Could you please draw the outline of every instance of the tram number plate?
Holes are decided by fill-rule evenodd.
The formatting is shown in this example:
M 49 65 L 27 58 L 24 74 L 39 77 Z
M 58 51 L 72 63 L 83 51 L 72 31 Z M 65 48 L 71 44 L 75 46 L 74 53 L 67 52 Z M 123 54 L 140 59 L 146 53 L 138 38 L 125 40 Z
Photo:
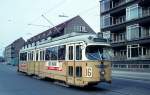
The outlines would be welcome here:
M 92 77 L 92 67 L 86 67 L 86 77 Z

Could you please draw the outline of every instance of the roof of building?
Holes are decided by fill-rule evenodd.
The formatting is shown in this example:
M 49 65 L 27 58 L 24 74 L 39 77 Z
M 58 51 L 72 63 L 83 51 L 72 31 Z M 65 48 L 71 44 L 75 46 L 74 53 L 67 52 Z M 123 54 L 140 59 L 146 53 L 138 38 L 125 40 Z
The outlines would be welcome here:
M 16 43 L 21 40 L 21 42 L 22 40 L 24 44 L 25 42 L 25 40 L 21 37 L 17 39 L 7 46 L 6 47 L 6 48 L 11 46 L 15 44 Z
M 26 44 L 30 44 L 37 41 L 40 41 L 41 39 L 45 39 L 49 37 L 53 37 L 51 38 L 58 36 L 63 35 L 64 31 L 63 31 L 66 25 L 70 22 L 76 18 L 79 18 L 77 17 L 82 18 L 80 16 L 76 16 L 60 24 L 58 24 L 58 25 L 51 28 L 35 36 L 34 36 L 27 40 Z

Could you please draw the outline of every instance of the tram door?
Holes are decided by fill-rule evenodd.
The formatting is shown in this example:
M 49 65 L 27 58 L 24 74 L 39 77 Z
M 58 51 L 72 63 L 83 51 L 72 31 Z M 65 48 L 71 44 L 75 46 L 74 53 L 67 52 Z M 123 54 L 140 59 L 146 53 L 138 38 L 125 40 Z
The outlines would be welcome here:
M 67 65 L 67 83 L 72 84 L 76 83 L 75 82 L 75 77 L 74 73 L 75 65 L 74 54 L 75 52 L 74 51 L 75 47 L 74 49 L 75 44 L 71 44 L 67 46 L 67 60 L 68 58 Z
M 67 48 L 67 54 L 68 58 L 66 59 L 68 59 L 67 64 L 67 83 L 72 84 L 78 84 L 76 85 L 80 84 L 79 80 L 80 82 L 82 78 L 81 79 L 82 75 L 82 64 L 80 64 L 82 59 L 82 52 L 81 45 L 79 44 L 70 44 L 72 45 L 68 45 Z

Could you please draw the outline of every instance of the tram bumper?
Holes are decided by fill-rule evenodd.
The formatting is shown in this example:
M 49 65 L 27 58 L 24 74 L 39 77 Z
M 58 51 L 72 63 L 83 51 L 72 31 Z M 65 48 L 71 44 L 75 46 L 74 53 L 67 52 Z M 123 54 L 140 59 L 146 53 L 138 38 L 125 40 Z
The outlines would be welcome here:
M 101 62 L 99 66 L 99 72 L 100 82 L 112 83 L 111 78 L 111 70 L 109 64 L 104 64 L 106 63 Z

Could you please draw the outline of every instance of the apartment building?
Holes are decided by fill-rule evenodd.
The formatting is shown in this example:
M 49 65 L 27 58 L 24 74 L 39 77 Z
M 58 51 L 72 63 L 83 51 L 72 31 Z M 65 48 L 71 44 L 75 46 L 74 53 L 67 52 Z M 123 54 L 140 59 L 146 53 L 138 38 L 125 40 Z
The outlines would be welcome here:
M 100 2 L 100 6 L 101 12 L 100 10 L 101 18 L 100 22 L 101 24 L 101 31 L 104 34 L 110 35 L 110 38 L 113 51 L 112 66 L 114 69 L 118 69 L 143 70 L 150 70 L 150 0 L 101 0 Z
M 19 62 L 19 51 L 25 43 L 25 40 L 22 38 L 20 38 L 16 40 L 10 44 L 6 47 L 5 46 L 4 57 L 6 64 L 17 65 Z

